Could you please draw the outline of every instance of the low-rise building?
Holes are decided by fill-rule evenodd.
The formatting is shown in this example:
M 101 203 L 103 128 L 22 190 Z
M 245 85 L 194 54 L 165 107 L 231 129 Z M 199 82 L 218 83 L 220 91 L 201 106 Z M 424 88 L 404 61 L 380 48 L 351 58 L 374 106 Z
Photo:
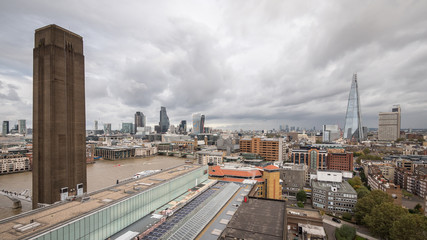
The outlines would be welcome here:
M 291 162 L 295 164 L 304 164 L 308 166 L 310 169 L 318 170 L 316 169 L 327 169 L 327 151 L 322 149 L 311 147 L 310 148 L 292 149 L 291 154 Z
M 312 180 L 311 184 L 312 188 L 312 205 L 317 208 L 322 209 L 328 212 L 336 213 L 341 214 L 347 212 L 352 213 L 356 203 L 357 203 L 357 193 L 351 186 L 348 182 L 342 180 L 342 173 L 334 171 L 318 171 L 317 175 L 317 179 Z
M 208 163 L 212 163 L 216 165 L 222 164 L 223 163 L 223 159 L 225 155 L 225 152 L 215 151 L 202 150 L 196 152 L 196 157 L 198 164 L 207 165 Z
M 423 198 L 427 196 L 427 168 L 422 167 L 418 167 L 412 172 L 404 168 L 397 168 L 395 171 L 394 183 L 407 191 Z
M 212 179 L 224 181 L 239 182 L 243 183 L 248 182 L 253 182 L 256 186 L 256 190 L 254 196 L 275 199 L 282 199 L 282 187 L 280 177 L 280 173 L 279 168 L 273 165 L 269 165 L 265 167 L 259 167 L 245 166 L 238 164 L 227 164 L 219 166 L 219 165 L 214 166 L 212 163 L 209 163 L 209 178 Z
M 287 239 L 286 214 L 286 205 L 284 201 L 280 200 L 266 199 L 251 197 L 247 197 L 238 208 L 222 233 L 218 239 L 224 240 L 229 239 L 259 239 L 282 240 Z
M 381 171 L 378 166 L 374 165 L 370 166 L 369 167 L 368 174 L 367 176 L 368 184 L 371 188 L 371 190 L 380 190 L 386 193 L 391 196 L 394 200 L 394 204 L 401 206 L 402 204 L 402 194 L 401 189 L 399 185 L 396 185 L 387 179 L 382 176 Z
M 309 179 L 308 169 L 307 165 L 303 164 L 293 164 L 285 163 L 280 170 L 280 178 L 283 182 L 282 181 L 283 192 L 287 194 L 292 196 L 296 196 L 296 193 L 304 187 L 307 183 Z
M 287 207 L 286 211 L 287 211 L 286 221 L 287 225 L 288 233 L 288 239 L 317 239 L 319 240 L 326 239 L 326 234 L 323 227 L 323 219 L 318 210 Z
M 344 150 L 341 152 L 336 152 L 335 153 L 336 149 L 330 149 L 332 150 L 328 150 L 327 161 L 327 169 L 331 170 L 352 171 L 353 171 L 353 153 L 351 152 L 344 152 Z

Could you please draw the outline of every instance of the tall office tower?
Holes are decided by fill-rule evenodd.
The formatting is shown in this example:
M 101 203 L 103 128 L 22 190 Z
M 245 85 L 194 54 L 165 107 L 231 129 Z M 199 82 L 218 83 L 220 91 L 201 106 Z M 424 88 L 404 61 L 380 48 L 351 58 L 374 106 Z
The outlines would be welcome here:
M 170 124 L 169 119 L 167 115 L 166 108 L 162 106 L 160 112 L 160 123 L 159 121 L 160 131 L 162 133 L 166 133 L 168 131 Z
M 25 134 L 26 132 L 26 120 L 18 120 L 18 132 L 21 134 Z
M 94 130 L 96 130 L 97 132 L 98 128 L 98 122 L 96 119 L 94 122 Z
M 349 95 L 345 122 L 344 133 L 344 139 L 348 139 L 352 141 L 359 142 L 364 140 L 364 133 L 362 128 L 361 117 L 360 103 L 358 89 L 357 78 L 357 74 L 354 74 Z
M 200 126 L 200 133 L 205 133 L 205 128 L 204 130 L 205 122 L 205 115 L 201 115 Z
M 323 125 L 322 130 L 323 134 L 322 139 L 323 142 L 332 142 L 338 140 L 340 136 L 340 133 L 338 125 Z
M 141 112 L 136 112 L 135 115 L 134 131 L 135 133 L 137 132 L 137 128 L 140 127 L 145 127 L 144 120 L 145 117 L 143 113 Z
M 9 121 L 3 121 L 2 128 L 2 135 L 5 136 L 9 133 Z
M 197 134 L 196 135 L 200 133 L 201 125 L 201 115 L 200 113 L 196 113 L 192 115 L 193 121 L 193 134 Z
M 85 88 L 83 41 L 82 37 L 72 32 L 55 25 L 49 25 L 35 30 L 35 47 L 33 51 L 33 168 L 32 172 L 33 178 L 33 196 L 32 200 L 34 209 L 41 203 L 49 204 L 65 199 L 70 195 L 83 195 L 87 190 L 85 128 Z
M 111 134 L 112 129 L 111 128 L 111 123 L 105 123 L 104 126 L 104 134 Z
M 401 112 L 400 105 L 396 105 L 392 107 L 392 112 L 379 112 L 379 117 L 378 140 L 390 141 L 394 141 L 400 138 L 401 120 Z
M 179 126 L 179 133 L 183 134 L 187 132 L 187 125 L 186 120 L 182 120 Z

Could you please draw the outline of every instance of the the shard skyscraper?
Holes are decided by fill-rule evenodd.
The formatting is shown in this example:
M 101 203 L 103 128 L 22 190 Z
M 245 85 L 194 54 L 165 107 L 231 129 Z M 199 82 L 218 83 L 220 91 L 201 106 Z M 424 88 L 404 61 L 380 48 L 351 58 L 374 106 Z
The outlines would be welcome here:
M 346 114 L 344 130 L 344 139 L 348 139 L 354 142 L 359 142 L 364 139 L 364 134 L 361 121 L 361 116 L 360 103 L 358 89 L 357 78 L 357 74 L 354 74 L 353 77 L 350 91 L 348 101 L 347 111 Z

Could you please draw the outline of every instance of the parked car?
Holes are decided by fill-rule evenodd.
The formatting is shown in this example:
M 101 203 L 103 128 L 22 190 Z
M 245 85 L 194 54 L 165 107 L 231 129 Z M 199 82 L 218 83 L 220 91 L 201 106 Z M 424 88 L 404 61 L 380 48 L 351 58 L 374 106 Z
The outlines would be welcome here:
M 341 220 L 336 218 L 332 218 L 332 221 L 339 223 L 341 223 Z

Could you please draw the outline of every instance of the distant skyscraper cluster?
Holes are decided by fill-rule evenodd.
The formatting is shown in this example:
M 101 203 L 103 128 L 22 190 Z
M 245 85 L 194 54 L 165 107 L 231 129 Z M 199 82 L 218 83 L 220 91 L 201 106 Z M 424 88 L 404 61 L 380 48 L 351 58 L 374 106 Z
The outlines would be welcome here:
M 24 135 L 27 134 L 26 120 L 20 119 L 22 120 L 18 120 L 17 124 L 15 125 L 11 128 L 10 123 L 10 121 L 3 121 L 2 126 L 2 136 L 5 136 L 10 133 L 11 134 L 20 134 Z M 31 134 L 31 133 L 32 132 L 28 133 Z
M 193 121 L 193 134 L 197 134 L 196 135 L 201 133 L 205 133 L 205 115 L 203 115 L 200 113 L 196 113 L 192 115 Z
M 349 95 L 344 130 L 344 139 L 347 139 L 351 141 L 359 142 L 364 140 L 364 132 L 362 127 L 361 118 L 360 100 L 359 98 L 357 78 L 357 74 L 354 74 Z

